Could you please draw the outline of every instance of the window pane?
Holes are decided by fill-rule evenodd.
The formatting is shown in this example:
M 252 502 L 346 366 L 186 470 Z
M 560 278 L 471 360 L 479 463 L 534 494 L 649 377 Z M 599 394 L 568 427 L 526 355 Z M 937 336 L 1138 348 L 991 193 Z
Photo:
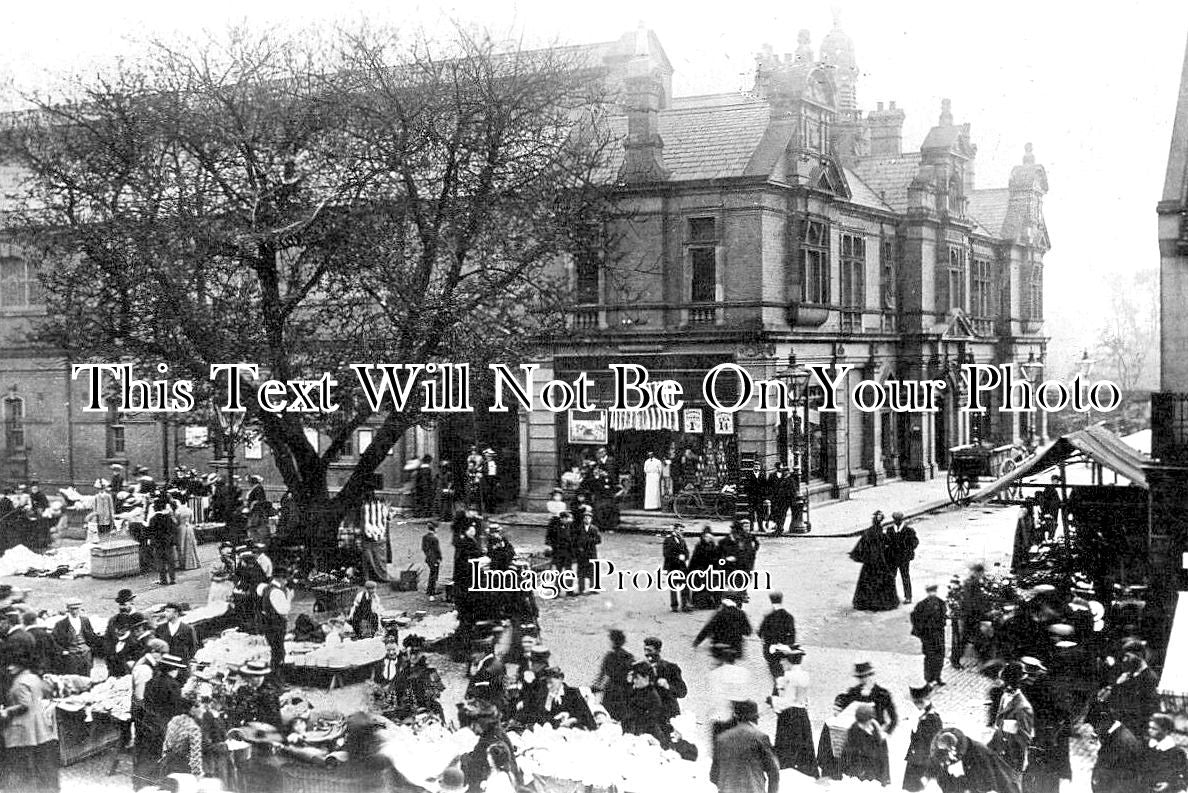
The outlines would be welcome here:
M 715 218 L 709 217 L 704 218 L 691 218 L 689 221 L 689 239 L 693 242 L 709 242 L 716 241 L 716 223 Z
M 692 302 L 711 302 L 716 301 L 716 250 L 712 248 L 699 247 L 690 249 L 690 254 L 692 270 Z
M 591 256 L 584 256 L 578 259 L 576 269 L 576 298 L 579 303 L 599 303 L 599 269 L 597 260 Z

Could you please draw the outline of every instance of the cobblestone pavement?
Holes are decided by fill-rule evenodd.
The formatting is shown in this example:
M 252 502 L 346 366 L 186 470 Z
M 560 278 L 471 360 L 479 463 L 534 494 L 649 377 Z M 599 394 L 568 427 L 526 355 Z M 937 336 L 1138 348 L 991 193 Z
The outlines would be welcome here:
M 830 714 L 832 698 L 851 684 L 853 663 L 865 660 L 875 665 L 880 683 L 892 691 L 904 719 L 912 715 L 905 689 L 921 682 L 922 657 L 908 627 L 908 606 L 877 614 L 853 612 L 850 601 L 858 569 L 846 556 L 853 542 L 815 534 L 790 540 L 762 540 L 757 568 L 771 574 L 771 585 L 785 593 L 785 603 L 797 619 L 799 639 L 808 652 L 804 663 L 814 682 L 809 714 L 817 732 Z M 606 647 L 606 629 L 618 626 L 628 633 L 628 650 L 640 655 L 644 636 L 655 635 L 665 640 L 665 656 L 681 666 L 691 686 L 681 708 L 703 722 L 708 705 L 706 687 L 700 684 L 710 667 L 706 652 L 692 649 L 692 640 L 710 614 L 671 614 L 665 593 L 623 591 L 540 602 L 543 639 L 573 685 L 590 685 Z M 920 596 L 929 580 L 942 584 L 975 560 L 992 566 L 1006 562 L 1013 534 L 1014 510 L 991 506 L 976 506 L 964 509 L 949 508 L 915 520 L 921 542 L 913 568 L 913 583 Z M 66 595 L 81 595 L 91 611 L 106 614 L 112 610 L 111 599 L 119 587 L 131 586 L 149 603 L 171 598 L 205 602 L 206 576 L 202 570 L 180 574 L 177 586 L 160 588 L 148 577 L 120 581 L 4 579 L 17 585 L 33 586 L 35 601 L 57 607 Z M 987 680 L 971 672 L 946 668 L 947 686 L 937 694 L 936 704 L 946 721 L 981 735 Z M 655 569 L 660 559 L 659 539 L 642 533 L 606 533 L 599 554 L 624 569 Z M 127 776 L 105 777 L 110 760 L 104 757 L 63 770 L 65 789 L 128 790 Z M 420 522 L 406 521 L 393 526 L 394 571 L 419 563 Z M 770 690 L 770 677 L 759 656 L 758 640 L 750 641 L 743 663 L 752 675 L 754 700 L 762 702 Z M 448 609 L 442 602 L 428 603 L 423 593 L 384 593 L 390 608 Z M 447 683 L 447 711 L 461 696 L 464 686 L 461 667 L 438 658 Z M 908 724 L 891 736 L 893 775 L 898 783 L 910 730 Z M 1067 791 L 1088 790 L 1087 765 L 1093 760 L 1079 743 L 1075 760 L 1076 777 Z M 510 538 L 519 548 L 540 547 L 544 535 L 541 528 L 515 527 Z M 768 605 L 763 593 L 755 593 L 745 609 L 756 627 Z M 332 695 L 338 708 L 362 701 L 361 687 L 339 690 Z M 896 502 L 869 499 L 861 512 L 900 509 Z M 813 522 L 828 525 L 836 505 L 820 507 Z M 775 716 L 765 707 L 759 726 L 773 734 Z M 199 549 L 204 562 L 214 554 L 214 545 Z M 691 736 L 704 748 L 706 735 Z

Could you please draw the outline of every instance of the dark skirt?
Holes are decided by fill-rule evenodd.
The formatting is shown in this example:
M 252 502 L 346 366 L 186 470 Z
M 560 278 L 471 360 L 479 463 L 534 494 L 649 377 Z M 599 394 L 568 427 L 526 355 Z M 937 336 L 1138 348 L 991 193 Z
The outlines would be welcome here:
M 853 609 L 865 611 L 883 611 L 896 609 L 899 604 L 895 580 L 895 570 L 880 564 L 863 564 L 859 575 L 853 600 Z
M 777 718 L 774 750 L 781 769 L 791 768 L 813 778 L 818 778 L 817 762 L 813 744 L 812 729 L 806 709 L 793 707 L 781 712 Z

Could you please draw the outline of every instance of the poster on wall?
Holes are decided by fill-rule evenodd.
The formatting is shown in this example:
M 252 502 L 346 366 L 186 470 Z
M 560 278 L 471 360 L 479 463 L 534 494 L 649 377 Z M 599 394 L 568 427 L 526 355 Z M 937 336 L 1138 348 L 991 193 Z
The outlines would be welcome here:
M 700 408 L 687 408 L 683 414 L 683 429 L 686 434 L 702 434 L 704 429 L 702 411 Z
M 590 444 L 594 445 L 605 444 L 608 439 L 607 410 L 583 411 L 570 410 L 568 416 L 568 442 L 572 444 Z
M 207 445 L 209 432 L 207 427 L 203 426 L 185 426 L 184 445 L 188 448 L 200 448 Z
M 720 435 L 730 435 L 734 434 L 734 428 L 733 413 L 722 411 L 714 411 L 715 430 L 715 434 Z

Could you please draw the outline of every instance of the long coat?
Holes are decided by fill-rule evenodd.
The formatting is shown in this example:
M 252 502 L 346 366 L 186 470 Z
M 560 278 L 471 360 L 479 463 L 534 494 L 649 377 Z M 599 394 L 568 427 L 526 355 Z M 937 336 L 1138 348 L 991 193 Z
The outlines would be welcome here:
M 1003 759 L 984 745 L 967 737 L 958 730 L 950 728 L 939 734 L 952 733 L 958 738 L 957 756 L 963 772 L 958 776 L 950 773 L 952 767 L 934 762 L 932 769 L 933 776 L 944 793 L 1021 793 L 1018 777 Z
M 710 779 L 722 793 L 776 793 L 779 787 L 780 773 L 779 764 L 768 737 L 753 724 L 746 721 L 723 732 L 715 738 L 713 760 L 710 772 Z
M 1021 691 L 1015 691 L 1012 695 L 1003 695 L 1003 702 L 998 708 L 994 723 L 995 732 L 988 745 L 990 749 L 996 751 L 1016 772 L 1020 773 L 1027 768 L 1030 743 L 1035 734 L 1035 718 L 1034 709 Z
M 694 646 L 698 645 L 707 638 L 716 643 L 721 643 L 729 645 L 738 653 L 742 653 L 743 642 L 745 637 L 751 635 L 753 631 L 748 618 L 741 608 L 735 606 L 723 605 L 707 622 L 695 638 Z
M 1135 770 L 1141 768 L 1144 757 L 1144 746 L 1126 726 L 1120 724 L 1114 732 L 1104 731 L 1099 733 L 1100 745 L 1091 780 L 1093 793 L 1145 793 L 1147 788 L 1140 774 Z
M 899 602 L 896 586 L 896 572 L 894 551 L 889 540 L 880 527 L 872 526 L 865 531 L 849 554 L 852 560 L 862 565 L 857 582 L 852 604 L 855 610 L 872 611 L 883 611 L 898 608 Z
M 848 729 L 846 743 L 839 759 L 841 775 L 865 781 L 878 781 L 885 785 L 890 784 L 889 758 L 886 740 L 882 732 L 876 726 L 873 733 L 868 733 L 856 723 Z
M 170 633 L 168 622 L 158 625 L 155 631 L 155 636 L 169 644 L 169 652 L 187 662 L 193 658 L 198 649 L 198 642 L 195 630 L 192 626 L 184 622 L 179 623 L 176 633 Z

